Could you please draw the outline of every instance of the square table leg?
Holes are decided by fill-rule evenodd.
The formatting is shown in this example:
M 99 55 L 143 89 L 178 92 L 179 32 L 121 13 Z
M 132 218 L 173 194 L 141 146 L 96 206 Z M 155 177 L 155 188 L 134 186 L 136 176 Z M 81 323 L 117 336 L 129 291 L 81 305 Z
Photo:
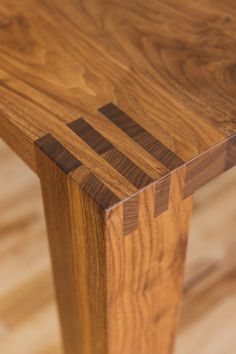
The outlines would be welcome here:
M 139 219 L 136 230 L 124 236 L 123 224 L 124 208 L 123 203 L 108 211 L 101 210 L 97 205 L 79 186 L 71 177 L 62 170 L 40 150 L 36 148 L 37 165 L 41 182 L 55 282 L 57 298 L 66 354 L 172 354 L 181 297 L 187 239 L 192 209 L 192 197 L 182 200 L 183 171 L 174 172 L 171 177 L 169 196 L 169 209 L 159 215 L 154 215 L 155 204 L 154 200 L 155 186 L 151 185 L 138 194 Z

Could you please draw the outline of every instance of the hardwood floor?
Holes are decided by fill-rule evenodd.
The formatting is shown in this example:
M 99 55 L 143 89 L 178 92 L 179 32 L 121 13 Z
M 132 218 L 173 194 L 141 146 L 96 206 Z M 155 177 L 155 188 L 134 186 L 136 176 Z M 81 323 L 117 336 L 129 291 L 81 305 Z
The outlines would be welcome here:
M 37 177 L 0 141 L 0 159 L 1 163 L 0 180 L 0 353 L 7 354 L 61 354 L 61 346 L 56 309 L 54 299 L 50 266 L 39 184 Z M 236 169 L 232 169 L 198 191 L 195 196 L 195 205 L 188 252 L 183 306 L 179 334 L 176 347 L 176 354 L 234 354 L 236 343 L 235 333 L 236 319 L 236 259 L 234 255 L 236 251 L 236 186 L 235 182 L 236 174 Z
M 0 307 L 0 353 L 11 354 L 60 354 L 60 343 L 57 317 L 53 294 L 53 290 L 48 251 L 45 235 L 46 234 L 38 178 L 1 142 L 0 149 L 0 159 L 1 163 L 0 182 L 1 195 L 0 202 Z

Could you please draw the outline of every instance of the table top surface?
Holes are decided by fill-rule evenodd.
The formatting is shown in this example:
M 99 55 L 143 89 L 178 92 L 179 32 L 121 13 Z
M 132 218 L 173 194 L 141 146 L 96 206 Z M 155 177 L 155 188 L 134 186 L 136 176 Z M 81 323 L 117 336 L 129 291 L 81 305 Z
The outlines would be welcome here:
M 197 170 L 217 161 L 216 169 L 227 160 L 229 142 L 235 146 L 236 118 L 236 2 L 232 0 L 135 0 L 131 1 L 117 0 L 104 1 L 98 0 L 83 1 L 75 0 L 1 0 L 0 7 L 0 134 L 35 171 L 34 142 L 66 172 L 72 174 L 93 198 L 102 189 L 102 201 L 98 201 L 105 209 L 131 196 L 156 181 L 161 181 L 174 170 L 183 166 L 190 166 L 187 179 L 191 179 Z M 195 187 L 187 187 L 186 196 L 193 191 Z M 230 152 L 231 166 L 235 148 Z

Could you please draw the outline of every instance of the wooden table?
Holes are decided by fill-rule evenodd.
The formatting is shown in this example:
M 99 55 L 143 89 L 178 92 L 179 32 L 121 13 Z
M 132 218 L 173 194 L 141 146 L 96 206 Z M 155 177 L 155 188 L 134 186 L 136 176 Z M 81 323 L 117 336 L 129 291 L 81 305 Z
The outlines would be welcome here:
M 148 1 L 98 0 L 0 0 L 0 135 L 40 177 L 42 189 L 57 296 L 66 354 L 168 354 L 172 353 L 180 302 L 189 222 L 191 217 L 191 196 L 195 190 L 236 164 L 236 3 L 232 0 L 152 0 Z

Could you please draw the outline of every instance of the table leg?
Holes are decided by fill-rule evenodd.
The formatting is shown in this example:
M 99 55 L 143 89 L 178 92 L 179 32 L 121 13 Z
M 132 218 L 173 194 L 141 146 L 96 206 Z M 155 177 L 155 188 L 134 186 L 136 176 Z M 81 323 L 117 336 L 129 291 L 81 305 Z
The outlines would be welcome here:
M 137 230 L 124 234 L 123 213 L 129 211 L 122 203 L 109 211 L 102 211 L 89 196 L 83 192 L 77 183 L 42 152 L 36 147 L 38 171 L 41 181 L 51 255 L 59 310 L 66 354 L 172 354 L 181 297 L 185 257 L 189 223 L 191 217 L 192 205 L 191 197 L 182 201 L 182 191 L 183 171 L 172 173 L 169 194 L 169 210 L 155 216 L 155 186 L 151 185 L 136 196 L 138 212 Z M 132 220 L 132 207 L 130 210 Z

